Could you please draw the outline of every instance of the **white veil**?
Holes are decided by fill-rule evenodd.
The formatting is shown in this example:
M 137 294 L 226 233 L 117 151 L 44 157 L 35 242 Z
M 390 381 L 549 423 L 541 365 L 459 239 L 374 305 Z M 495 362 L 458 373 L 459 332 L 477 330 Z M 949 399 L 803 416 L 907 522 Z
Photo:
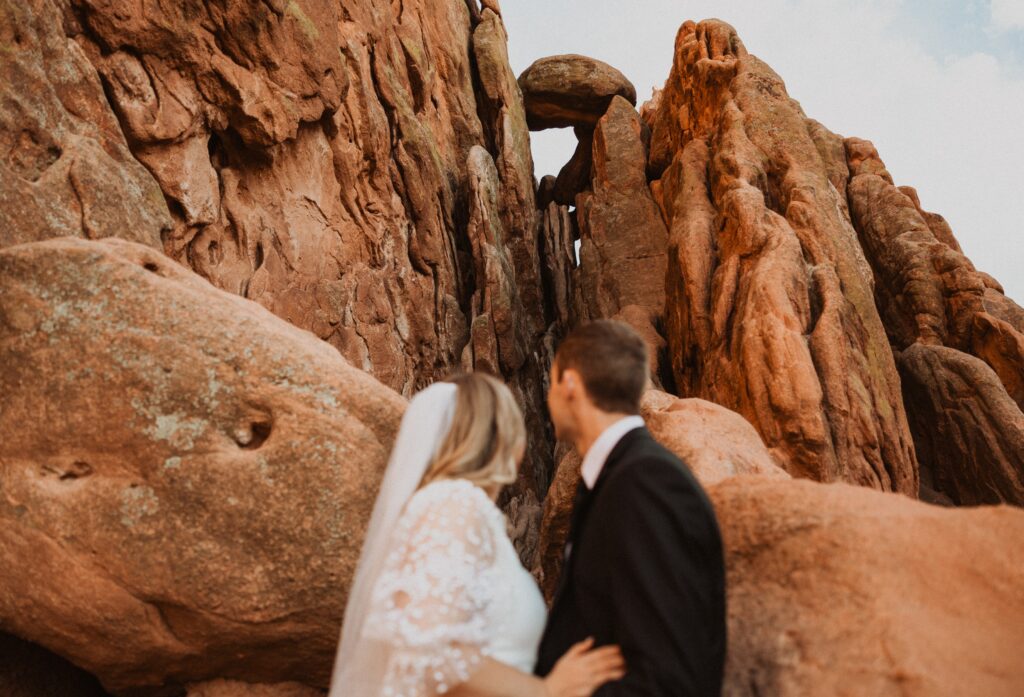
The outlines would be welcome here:
M 372 591 L 384 565 L 389 551 L 389 539 L 406 503 L 414 494 L 437 450 L 450 427 L 456 400 L 457 387 L 452 383 L 438 382 L 419 392 L 408 405 L 378 493 L 347 602 L 341 636 L 333 672 L 329 697 L 360 697 L 373 694 L 386 667 L 382 663 L 387 653 L 386 649 L 363 637 L 364 625 L 369 611 Z

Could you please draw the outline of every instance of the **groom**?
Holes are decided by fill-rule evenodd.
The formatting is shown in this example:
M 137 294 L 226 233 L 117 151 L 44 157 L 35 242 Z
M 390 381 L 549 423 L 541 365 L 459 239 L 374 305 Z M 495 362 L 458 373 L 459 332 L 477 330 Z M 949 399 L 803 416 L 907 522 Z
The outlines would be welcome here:
M 560 582 L 539 651 L 536 674 L 544 676 L 574 643 L 593 635 L 596 645 L 620 645 L 628 672 L 622 680 L 605 684 L 594 697 L 707 697 L 720 695 L 726 644 L 724 573 L 722 544 L 714 512 L 705 491 L 682 462 L 652 438 L 637 413 L 648 375 L 647 350 L 643 340 L 624 323 L 599 319 L 575 329 L 558 348 L 552 368 L 548 404 L 558 439 L 572 444 L 582 457 L 582 480 L 576 497 Z

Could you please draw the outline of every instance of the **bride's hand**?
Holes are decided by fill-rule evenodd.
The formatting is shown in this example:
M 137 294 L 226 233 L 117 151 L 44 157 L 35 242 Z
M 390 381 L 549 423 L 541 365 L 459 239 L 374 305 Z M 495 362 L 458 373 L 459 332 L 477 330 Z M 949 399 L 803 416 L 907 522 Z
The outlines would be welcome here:
M 620 679 L 625 675 L 625 664 L 618 646 L 608 646 L 592 649 L 594 638 L 589 638 L 572 646 L 558 661 L 550 673 L 544 680 L 544 686 L 548 697 L 589 697 L 601 686 L 607 682 Z

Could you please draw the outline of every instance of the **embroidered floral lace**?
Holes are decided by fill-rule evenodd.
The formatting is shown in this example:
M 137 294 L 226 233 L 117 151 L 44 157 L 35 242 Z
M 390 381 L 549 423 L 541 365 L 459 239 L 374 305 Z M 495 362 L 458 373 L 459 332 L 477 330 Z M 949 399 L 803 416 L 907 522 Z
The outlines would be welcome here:
M 375 587 L 365 628 L 365 636 L 389 643 L 390 649 L 382 693 L 386 697 L 434 697 L 467 680 L 480 662 L 489 637 L 494 636 L 490 609 L 500 586 L 496 577 L 496 535 L 504 533 L 504 518 L 483 491 L 466 480 L 445 480 L 431 483 L 416 493 L 409 501 L 393 532 L 393 547 Z

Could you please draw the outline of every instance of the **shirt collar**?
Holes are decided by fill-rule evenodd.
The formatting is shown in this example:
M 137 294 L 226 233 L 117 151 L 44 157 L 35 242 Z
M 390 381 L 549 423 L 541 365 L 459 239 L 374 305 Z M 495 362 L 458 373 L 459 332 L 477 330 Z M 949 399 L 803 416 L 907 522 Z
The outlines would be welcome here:
M 627 433 L 646 424 L 640 416 L 633 415 L 622 418 L 610 425 L 601 433 L 588 450 L 583 459 L 581 469 L 582 478 L 588 489 L 593 489 L 609 455 L 614 448 Z

